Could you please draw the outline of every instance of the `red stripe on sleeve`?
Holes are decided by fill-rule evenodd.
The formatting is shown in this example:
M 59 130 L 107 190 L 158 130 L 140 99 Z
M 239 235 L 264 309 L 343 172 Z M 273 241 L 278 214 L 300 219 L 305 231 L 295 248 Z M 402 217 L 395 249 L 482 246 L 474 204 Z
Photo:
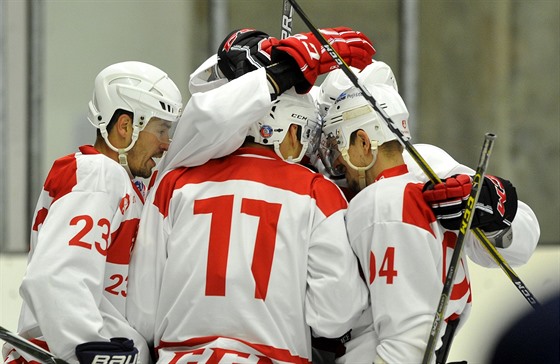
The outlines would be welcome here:
M 48 175 L 44 185 L 44 188 L 53 199 L 53 202 L 62 197 L 71 191 L 77 183 L 77 178 L 76 174 L 77 168 L 77 162 L 74 154 L 57 159 L 54 163 Z
M 432 228 L 430 224 L 436 221 L 435 215 L 423 198 L 422 191 L 423 185 L 419 184 L 409 183 L 405 188 L 403 199 L 403 222 L 419 227 L 429 232 L 435 236 Z

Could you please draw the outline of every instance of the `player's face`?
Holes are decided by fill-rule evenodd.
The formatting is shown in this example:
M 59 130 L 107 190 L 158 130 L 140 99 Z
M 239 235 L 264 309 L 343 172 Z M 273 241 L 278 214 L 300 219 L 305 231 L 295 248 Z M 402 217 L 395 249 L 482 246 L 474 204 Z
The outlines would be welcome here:
M 161 158 L 164 152 L 168 149 L 170 141 L 171 127 L 172 123 L 167 121 L 156 118 L 152 118 L 144 130 L 139 133 L 139 137 L 134 146 L 129 152 L 127 158 L 130 169 L 133 175 L 144 178 L 149 178 L 156 163 L 155 158 Z

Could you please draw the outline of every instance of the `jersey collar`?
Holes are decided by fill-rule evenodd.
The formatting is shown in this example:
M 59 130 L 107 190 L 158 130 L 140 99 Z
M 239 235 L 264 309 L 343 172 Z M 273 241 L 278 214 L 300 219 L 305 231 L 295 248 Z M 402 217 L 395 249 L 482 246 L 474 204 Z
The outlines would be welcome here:
M 82 154 L 100 154 L 100 153 L 94 146 L 90 145 L 82 145 L 84 146 L 80 146 L 79 149 Z
M 378 177 L 376 178 L 374 182 L 375 182 L 381 179 L 393 177 L 401 175 L 408 173 L 408 169 L 406 164 L 402 164 L 397 166 L 386 169 L 380 173 Z
M 268 148 L 250 147 L 241 147 L 231 154 L 236 155 L 245 155 L 249 154 L 256 155 L 282 160 L 275 152 L 275 151 Z

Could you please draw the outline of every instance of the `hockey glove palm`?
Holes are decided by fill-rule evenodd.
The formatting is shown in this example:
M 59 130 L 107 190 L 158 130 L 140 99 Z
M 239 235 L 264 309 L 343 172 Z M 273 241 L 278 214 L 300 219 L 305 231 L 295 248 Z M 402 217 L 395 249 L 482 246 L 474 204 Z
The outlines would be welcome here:
M 272 63 L 280 62 L 289 59 L 293 59 L 297 64 L 304 78 L 298 83 L 294 85 L 298 93 L 307 93 L 314 84 L 318 76 L 328 72 L 337 68 L 338 64 L 324 49 L 319 41 L 312 33 L 301 33 L 283 39 L 273 46 L 271 55 Z M 336 28 L 320 29 L 320 31 L 332 47 L 348 65 L 361 69 L 372 63 L 372 58 L 376 51 L 373 46 L 371 41 L 362 33 L 346 27 L 338 27 Z
M 471 228 L 480 228 L 486 232 L 491 232 L 505 229 L 510 227 L 517 211 L 518 200 L 515 187 L 507 180 L 493 176 L 486 176 L 482 182 L 479 198 L 474 211 Z M 455 175 L 435 185 L 431 181 L 425 184 L 423 190 L 424 199 L 431 207 L 436 217 L 444 228 L 451 230 L 458 230 L 461 224 L 463 213 L 466 207 L 466 202 L 472 189 L 472 178 L 467 175 Z
M 84 343 L 77 346 L 75 350 L 76 355 L 80 364 L 103 363 L 115 362 L 124 363 L 137 363 L 138 350 L 134 346 L 133 340 L 125 338 L 111 338 L 109 342 L 97 341 Z

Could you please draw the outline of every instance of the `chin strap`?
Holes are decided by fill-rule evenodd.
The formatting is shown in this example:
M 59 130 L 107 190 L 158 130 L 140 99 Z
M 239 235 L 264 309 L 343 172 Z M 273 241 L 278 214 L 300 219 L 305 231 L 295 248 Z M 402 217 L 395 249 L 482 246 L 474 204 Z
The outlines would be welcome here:
M 140 131 L 138 127 L 133 127 L 132 139 L 130 144 L 125 148 L 117 148 L 113 146 L 108 137 L 108 133 L 106 129 L 106 123 L 100 123 L 99 126 L 100 131 L 103 138 L 110 149 L 118 153 L 118 161 L 121 166 L 126 170 L 128 174 L 130 179 L 134 178 L 127 161 L 127 153 L 134 145 L 138 137 Z
M 119 163 L 127 172 L 128 174 L 130 179 L 133 179 L 134 177 L 132 174 L 132 173 L 128 164 L 127 158 L 127 154 L 126 149 L 120 149 L 118 150 L 119 156 L 118 154 Z
M 367 185 L 366 176 L 366 171 L 373 167 L 377 159 L 378 145 L 377 141 L 371 141 L 371 149 L 373 157 L 371 162 L 367 166 L 359 167 L 355 166 L 350 160 L 348 153 L 348 148 L 344 148 L 341 152 L 343 158 L 350 167 L 358 172 L 360 190 L 364 189 Z

